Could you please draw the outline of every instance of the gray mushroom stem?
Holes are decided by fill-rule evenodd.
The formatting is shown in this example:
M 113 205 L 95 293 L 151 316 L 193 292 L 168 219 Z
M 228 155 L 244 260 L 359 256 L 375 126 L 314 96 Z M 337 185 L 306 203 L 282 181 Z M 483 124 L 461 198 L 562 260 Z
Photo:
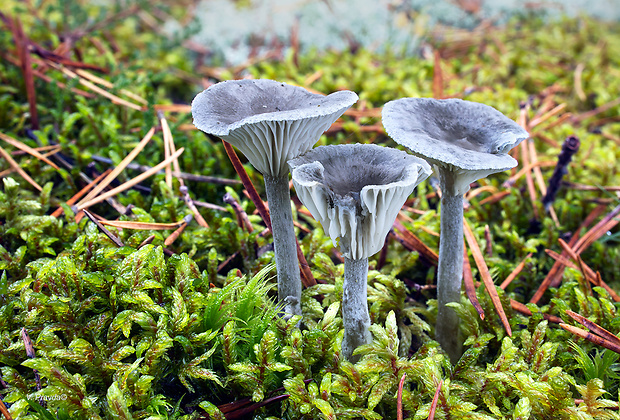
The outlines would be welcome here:
M 344 334 L 341 350 L 342 357 L 354 362 L 359 358 L 352 354 L 357 347 L 371 342 L 370 325 L 367 297 L 368 258 L 379 251 L 402 206 L 415 187 L 432 173 L 430 166 L 422 160 L 398 150 L 370 144 L 320 146 L 289 162 L 297 195 L 330 236 L 335 245 L 339 245 L 344 259 L 344 274 L 342 308 Z
M 459 338 L 459 318 L 454 310 L 446 305 L 451 302 L 460 302 L 463 271 L 463 195 L 453 190 L 455 174 L 447 169 L 439 169 L 442 193 L 441 206 L 439 256 L 438 277 L 437 281 L 438 287 L 437 293 L 438 305 L 438 310 L 436 326 L 436 339 L 446 351 L 453 363 L 462 355 L 462 342 Z
M 398 143 L 410 149 L 414 154 L 427 160 L 438 169 L 443 196 L 441 202 L 440 242 L 437 285 L 438 307 L 436 330 L 436 339 L 455 363 L 461 355 L 462 344 L 459 338 L 459 320 L 454 310 L 445 305 L 451 302 L 460 302 L 463 265 L 463 208 L 462 197 L 469 189 L 471 183 L 486 176 L 515 167 L 518 163 L 507 152 L 529 136 L 527 131 L 492 107 L 482 104 L 458 99 L 402 98 L 388 103 L 384 106 L 382 117 L 386 132 Z
M 278 275 L 278 297 L 280 302 L 285 302 L 285 313 L 301 316 L 301 282 L 297 258 L 296 239 L 293 222 L 288 176 L 276 177 L 264 176 L 264 180 L 271 218 L 271 229 L 273 238 L 276 267 Z
M 353 357 L 353 351 L 358 347 L 370 343 L 372 339 L 369 329 L 371 323 L 368 310 L 367 301 L 367 290 L 368 258 L 356 259 L 344 257 L 344 279 L 343 288 L 342 309 L 344 329 L 344 336 L 342 344 L 342 356 L 346 359 L 354 363 L 358 360 L 358 357 Z

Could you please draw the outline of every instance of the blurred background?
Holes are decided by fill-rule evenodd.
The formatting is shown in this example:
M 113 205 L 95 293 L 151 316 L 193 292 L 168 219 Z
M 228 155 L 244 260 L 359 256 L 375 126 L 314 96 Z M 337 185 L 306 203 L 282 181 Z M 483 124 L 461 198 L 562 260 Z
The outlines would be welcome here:
M 512 17 L 532 15 L 553 17 L 564 16 L 572 17 L 584 14 L 605 20 L 618 20 L 620 16 L 620 0 L 564 0 L 560 1 L 480 0 L 203 0 L 191 5 L 196 20 L 192 24 L 170 20 L 165 26 L 165 30 L 172 34 L 192 33 L 192 41 L 203 46 L 215 65 L 238 65 L 253 57 L 258 57 L 285 45 L 299 47 L 302 52 L 313 48 L 321 50 L 364 47 L 379 50 L 389 49 L 397 53 L 417 53 L 426 35 L 432 30 L 437 35 L 446 26 L 454 28 L 473 29 L 486 25 L 504 23 Z

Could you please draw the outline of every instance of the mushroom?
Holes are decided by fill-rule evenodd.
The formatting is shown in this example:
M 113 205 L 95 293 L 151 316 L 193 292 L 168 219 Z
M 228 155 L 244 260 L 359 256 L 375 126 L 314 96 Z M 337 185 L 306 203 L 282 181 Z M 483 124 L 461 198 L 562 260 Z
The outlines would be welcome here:
M 442 194 L 441 203 L 440 236 L 437 286 L 438 312 L 436 324 L 436 339 L 447 352 L 454 363 L 460 356 L 462 344 L 458 337 L 459 320 L 456 312 L 445 305 L 452 302 L 460 302 L 463 265 L 463 196 L 469 189 L 470 183 L 494 173 L 513 168 L 519 163 L 506 153 L 530 135 L 516 123 L 492 107 L 482 104 L 458 99 L 404 98 L 389 102 L 383 107 L 382 120 L 387 133 L 398 143 L 406 147 L 416 155 L 425 159 L 434 166 L 439 175 Z
M 342 355 L 351 361 L 354 349 L 361 345 L 369 343 L 371 338 L 369 331 L 370 321 L 367 303 L 367 283 L 368 259 L 382 248 L 387 234 L 406 199 L 417 185 L 431 174 L 430 166 L 424 161 L 399 150 L 367 144 L 322 146 L 318 147 L 289 162 L 293 181 L 298 197 L 323 227 L 335 244 L 339 244 L 344 260 L 344 275 L 342 312 L 345 331 L 342 346 Z
M 285 312 L 292 314 L 301 314 L 301 286 L 288 182 L 288 170 L 287 161 L 309 150 L 338 117 L 358 100 L 358 96 L 352 91 L 340 91 L 326 96 L 312 93 L 303 88 L 271 80 L 260 79 L 226 81 L 215 84 L 197 95 L 192 102 L 193 123 L 197 128 L 209 134 L 215 135 L 237 147 L 264 177 L 266 194 L 270 206 L 272 230 L 278 280 L 278 298 L 286 303 Z

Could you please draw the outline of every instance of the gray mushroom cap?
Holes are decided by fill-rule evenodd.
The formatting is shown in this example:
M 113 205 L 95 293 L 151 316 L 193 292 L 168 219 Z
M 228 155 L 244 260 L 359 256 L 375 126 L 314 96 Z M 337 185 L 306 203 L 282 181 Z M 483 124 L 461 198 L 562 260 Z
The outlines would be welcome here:
M 309 150 L 319 139 L 322 133 L 353 104 L 358 100 L 358 96 L 352 91 L 339 91 L 326 96 L 309 92 L 304 88 L 266 79 L 256 80 L 234 80 L 217 83 L 197 95 L 192 102 L 193 123 L 198 129 L 221 138 L 237 147 L 248 159 L 252 165 L 264 175 L 273 176 L 283 176 L 288 172 L 287 161 Z
M 398 143 L 406 147 L 415 154 L 438 166 L 459 173 L 459 178 L 457 189 L 460 194 L 467 191 L 471 182 L 497 172 L 501 172 L 514 167 L 519 163 L 506 153 L 530 135 L 515 122 L 492 107 L 479 103 L 457 99 L 404 98 L 388 102 L 384 107 L 382 113 L 382 121 L 388 135 Z
M 335 244 L 339 242 L 343 255 L 353 259 L 362 259 L 373 255 L 379 251 L 400 209 L 415 187 L 431 174 L 430 166 L 423 160 L 396 149 L 367 144 L 320 146 L 289 162 L 293 181 L 298 197 L 323 227 Z

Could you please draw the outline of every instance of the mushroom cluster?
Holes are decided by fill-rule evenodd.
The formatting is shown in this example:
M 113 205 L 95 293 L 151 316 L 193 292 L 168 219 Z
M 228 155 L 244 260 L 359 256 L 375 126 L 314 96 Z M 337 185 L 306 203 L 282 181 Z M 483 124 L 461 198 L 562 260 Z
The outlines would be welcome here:
M 234 80 L 216 84 L 197 95 L 191 105 L 195 126 L 206 133 L 217 136 L 237 147 L 264 177 L 271 218 L 278 283 L 278 296 L 288 314 L 301 314 L 301 289 L 288 180 L 289 167 L 298 197 L 341 250 L 344 260 L 344 275 L 342 308 L 344 327 L 342 356 L 355 362 L 354 349 L 370 341 L 367 296 L 368 258 L 379 251 L 402 206 L 417 185 L 431 174 L 430 162 L 438 173 L 442 190 L 438 279 L 438 307 L 436 338 L 454 363 L 461 355 L 461 342 L 458 336 L 458 316 L 447 304 L 460 301 L 463 257 L 463 194 L 468 191 L 470 183 L 494 173 L 513 168 L 518 163 L 506 153 L 529 135 L 526 131 L 495 109 L 482 104 L 455 99 L 406 98 L 388 102 L 383 109 L 382 120 L 388 135 L 415 155 L 387 147 L 365 144 L 323 146 L 310 150 L 320 137 L 359 97 L 353 92 L 341 91 L 325 96 L 312 93 L 302 88 L 270 80 Z
M 352 91 L 339 91 L 326 96 L 312 93 L 303 88 L 265 79 L 253 80 L 234 80 L 217 83 L 197 95 L 192 103 L 193 122 L 196 127 L 206 133 L 217 136 L 238 148 L 255 168 L 263 174 L 270 211 L 278 282 L 278 296 L 280 301 L 285 303 L 285 313 L 301 315 L 301 283 L 289 190 L 287 161 L 307 151 L 319 140 L 321 136 L 341 114 L 358 100 L 358 96 Z

